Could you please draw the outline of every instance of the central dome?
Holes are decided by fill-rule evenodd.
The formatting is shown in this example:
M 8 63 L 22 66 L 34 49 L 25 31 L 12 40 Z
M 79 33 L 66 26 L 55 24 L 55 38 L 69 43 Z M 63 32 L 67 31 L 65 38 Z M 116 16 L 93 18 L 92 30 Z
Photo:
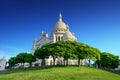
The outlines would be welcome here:
M 59 20 L 54 26 L 52 30 L 52 34 L 58 32 L 65 32 L 67 30 L 67 26 L 66 25 L 62 20 L 62 16 L 63 15 L 59 14 Z

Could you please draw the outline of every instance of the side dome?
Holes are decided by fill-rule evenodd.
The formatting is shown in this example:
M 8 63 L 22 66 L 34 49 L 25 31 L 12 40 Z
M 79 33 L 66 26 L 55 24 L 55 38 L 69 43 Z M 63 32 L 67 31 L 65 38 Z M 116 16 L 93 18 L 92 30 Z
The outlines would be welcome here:
M 63 15 L 59 14 L 59 20 L 54 26 L 51 33 L 53 34 L 54 33 L 65 32 L 67 29 L 66 25 L 62 20 L 62 16 Z
M 63 41 L 64 39 L 65 41 L 68 40 L 72 41 L 76 41 L 76 39 L 74 35 L 69 31 L 69 29 L 64 33 L 63 37 Z

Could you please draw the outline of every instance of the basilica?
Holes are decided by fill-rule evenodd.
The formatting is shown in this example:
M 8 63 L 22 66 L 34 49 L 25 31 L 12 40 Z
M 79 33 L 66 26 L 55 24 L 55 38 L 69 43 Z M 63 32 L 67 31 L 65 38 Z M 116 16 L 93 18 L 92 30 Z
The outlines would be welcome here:
M 54 25 L 50 35 L 50 37 L 48 37 L 48 34 L 44 32 L 41 33 L 41 37 L 39 39 L 35 39 L 33 42 L 32 49 L 32 54 L 34 55 L 35 50 L 39 48 L 43 45 L 47 43 L 53 43 L 54 42 L 63 40 L 64 41 L 70 40 L 71 41 L 77 41 L 77 39 L 74 34 L 75 33 L 70 32 L 69 27 L 68 25 L 63 22 L 62 18 L 62 14 L 60 12 L 57 23 Z M 37 63 L 39 63 L 39 65 L 42 65 L 44 62 L 44 65 L 52 65 L 53 63 L 53 59 L 50 55 L 50 57 L 44 60 L 39 59 L 35 62 L 33 62 L 33 65 Z M 68 64 L 73 65 L 77 65 L 78 64 L 78 60 L 70 60 L 69 59 Z M 63 64 L 63 60 L 65 59 L 61 58 L 57 58 L 56 64 L 61 63 L 59 64 Z M 84 64 L 84 61 L 82 60 L 81 59 L 81 64 L 85 65 Z
M 69 30 L 69 26 L 63 22 L 62 17 L 61 13 L 60 15 L 59 13 L 59 20 L 58 21 L 54 26 L 51 32 L 50 37 L 48 37 L 48 34 L 44 32 L 41 33 L 41 38 L 37 40 L 35 39 L 33 43 L 32 49 L 32 53 L 33 55 L 36 49 L 41 47 L 43 45 L 50 42 L 50 43 L 62 40 L 66 41 L 64 40 L 76 41 L 77 40 L 73 33 L 72 34 Z

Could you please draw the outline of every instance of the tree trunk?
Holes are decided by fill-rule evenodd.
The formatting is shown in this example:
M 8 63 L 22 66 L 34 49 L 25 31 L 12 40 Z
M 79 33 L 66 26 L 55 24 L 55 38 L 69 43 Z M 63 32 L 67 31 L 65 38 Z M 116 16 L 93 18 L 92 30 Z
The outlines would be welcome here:
M 30 64 L 30 67 L 32 67 L 32 62 L 28 63 Z
M 78 66 L 80 66 L 80 58 L 78 58 Z
M 57 58 L 53 57 L 53 65 L 55 65 L 55 59 Z
M 64 61 L 64 67 L 65 65 L 65 59 Z
M 88 59 L 89 65 L 90 68 L 90 59 Z
M 68 59 L 65 61 L 67 61 L 66 64 L 68 67 Z
M 101 68 L 99 59 L 97 63 L 98 68 Z

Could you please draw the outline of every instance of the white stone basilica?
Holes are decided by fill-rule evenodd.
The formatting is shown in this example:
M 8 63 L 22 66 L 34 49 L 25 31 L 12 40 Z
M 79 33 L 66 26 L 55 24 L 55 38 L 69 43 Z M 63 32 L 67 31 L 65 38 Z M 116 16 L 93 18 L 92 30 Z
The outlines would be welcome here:
M 62 17 L 61 13 L 60 15 L 59 13 L 59 18 L 58 22 L 54 25 L 53 29 L 52 29 L 50 37 L 47 36 L 49 35 L 44 32 L 42 32 L 41 36 L 42 37 L 37 40 L 35 38 L 34 42 L 33 40 L 32 51 L 33 56 L 36 49 L 41 47 L 43 45 L 47 43 L 51 43 L 62 40 L 64 41 L 68 40 L 73 41 L 77 41 L 77 39 L 74 35 L 74 34 L 69 31 L 69 26 L 63 22 Z M 49 58 L 44 60 L 46 66 L 47 65 L 52 65 L 53 61 L 53 60 L 51 56 Z M 78 60 L 69 60 L 68 62 L 70 65 L 74 64 L 72 65 L 77 65 L 78 64 Z M 63 58 L 57 58 L 56 64 L 60 63 L 60 61 L 62 65 Z M 41 63 L 38 65 L 42 65 L 42 60 L 38 59 L 35 63 L 34 61 L 34 65 L 36 63 Z M 82 61 L 81 64 L 83 64 L 84 65 Z
M 35 39 L 33 43 L 32 49 L 32 53 L 33 55 L 36 49 L 41 47 L 43 45 L 50 42 L 54 42 L 62 40 L 66 41 L 64 40 L 76 41 L 77 40 L 73 33 L 72 34 L 69 30 L 69 26 L 65 24 L 62 20 L 62 16 L 63 15 L 59 14 L 59 20 L 58 21 L 54 26 L 51 32 L 50 38 L 47 36 L 49 35 L 44 32 L 42 32 L 41 37 L 41 38 L 37 40 Z

